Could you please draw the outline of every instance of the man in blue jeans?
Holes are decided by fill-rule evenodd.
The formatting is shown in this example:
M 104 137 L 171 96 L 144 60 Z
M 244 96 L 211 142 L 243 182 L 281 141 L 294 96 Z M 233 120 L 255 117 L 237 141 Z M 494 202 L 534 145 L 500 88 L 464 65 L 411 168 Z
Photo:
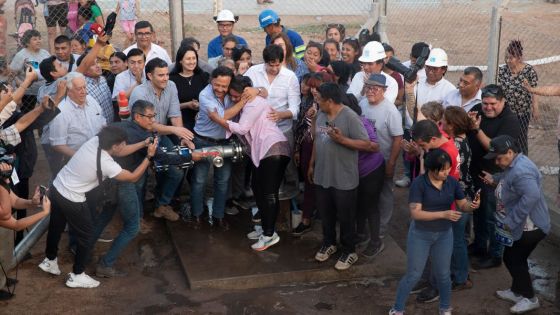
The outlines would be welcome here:
M 232 119 L 240 110 L 246 102 L 246 98 L 234 105 L 228 94 L 229 86 L 234 76 L 233 71 L 226 67 L 220 66 L 212 72 L 210 84 L 200 93 L 199 98 L 200 109 L 196 119 L 194 144 L 197 149 L 207 147 L 224 145 L 228 143 L 225 129 L 210 119 L 208 113 L 216 112 L 226 120 Z M 224 212 L 231 172 L 231 160 L 225 159 L 222 167 L 214 167 L 213 196 L 213 201 L 209 202 L 208 209 L 210 213 L 208 222 L 224 230 L 229 229 L 229 225 L 224 219 Z M 203 209 L 204 193 L 209 170 L 211 165 L 210 161 L 204 160 L 194 166 L 191 187 L 191 201 L 192 217 L 186 218 L 196 229 L 200 228 Z
M 118 210 L 121 216 L 123 223 L 122 229 L 109 250 L 105 255 L 100 258 L 96 270 L 97 277 L 106 277 L 123 276 L 127 273 L 114 268 L 114 263 L 120 254 L 128 244 L 138 233 L 140 229 L 140 223 L 143 216 L 143 193 L 144 185 L 146 181 L 147 173 L 145 172 L 137 182 L 118 182 L 118 207 L 105 207 L 96 219 L 95 226 L 95 240 L 96 240 Z M 113 124 L 127 132 L 127 144 L 131 144 L 145 141 L 147 147 L 151 139 L 155 117 L 155 108 L 153 104 L 144 100 L 139 100 L 134 103 L 132 107 L 132 117 L 133 121 L 124 121 Z M 124 157 L 116 158 L 117 163 L 123 168 L 129 170 L 133 170 L 142 162 L 146 155 L 144 148 Z M 155 161 L 161 161 L 165 154 L 158 148 L 154 157 Z M 192 160 L 198 160 L 200 158 L 198 153 L 193 153 Z M 184 162 L 191 159 L 187 156 Z

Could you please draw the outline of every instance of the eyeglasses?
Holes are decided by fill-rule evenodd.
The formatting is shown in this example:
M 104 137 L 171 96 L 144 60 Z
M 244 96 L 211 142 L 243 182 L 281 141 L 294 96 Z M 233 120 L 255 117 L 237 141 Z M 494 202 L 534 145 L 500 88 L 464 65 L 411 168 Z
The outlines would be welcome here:
M 426 64 L 425 69 L 425 71 L 428 72 L 436 72 L 444 67 L 439 67 L 427 66 Z
M 218 23 L 218 27 L 221 28 L 229 28 L 233 27 L 233 23 Z
M 373 92 L 377 92 L 383 89 L 381 88 L 383 87 L 372 85 L 368 85 L 364 86 L 364 88 L 366 91 Z
M 152 35 L 152 32 L 143 32 L 141 33 L 136 33 L 136 36 L 139 37 L 148 37 Z
M 136 113 L 139 115 L 143 117 L 145 117 L 151 120 L 155 120 L 157 115 L 156 114 L 152 115 L 147 115 L 140 113 Z

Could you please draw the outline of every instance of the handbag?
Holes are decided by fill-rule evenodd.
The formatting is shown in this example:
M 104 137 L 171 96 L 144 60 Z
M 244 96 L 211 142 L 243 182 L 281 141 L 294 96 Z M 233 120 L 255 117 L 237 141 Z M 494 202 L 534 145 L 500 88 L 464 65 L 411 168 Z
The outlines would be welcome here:
M 102 177 L 101 162 L 101 148 L 98 146 L 97 153 L 96 163 L 97 167 L 97 176 L 99 183 L 99 189 L 98 187 L 99 194 L 98 199 L 103 207 L 108 206 L 116 206 L 118 203 L 118 189 L 116 181 L 112 179 L 108 178 L 107 180 L 103 181 Z

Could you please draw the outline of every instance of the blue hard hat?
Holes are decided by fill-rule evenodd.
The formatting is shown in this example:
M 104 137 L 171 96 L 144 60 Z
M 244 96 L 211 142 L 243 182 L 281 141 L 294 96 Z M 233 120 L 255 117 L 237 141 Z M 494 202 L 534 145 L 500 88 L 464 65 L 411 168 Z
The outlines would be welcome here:
M 264 28 L 269 25 L 274 24 L 278 22 L 279 18 L 278 14 L 275 11 L 268 9 L 262 11 L 259 15 L 259 19 L 260 27 Z

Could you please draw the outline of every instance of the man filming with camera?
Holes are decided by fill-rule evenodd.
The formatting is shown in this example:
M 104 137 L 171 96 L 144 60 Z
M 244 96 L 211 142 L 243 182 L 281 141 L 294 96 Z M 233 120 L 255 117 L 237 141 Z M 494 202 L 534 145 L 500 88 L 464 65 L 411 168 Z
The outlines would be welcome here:
M 114 266 L 115 261 L 131 240 L 137 235 L 139 231 L 148 232 L 148 228 L 143 222 L 143 192 L 148 172 L 144 172 L 136 182 L 122 182 L 117 183 L 118 197 L 118 207 L 104 207 L 97 219 L 95 225 L 95 240 L 99 237 L 104 229 L 111 220 L 118 209 L 122 220 L 122 229 L 105 255 L 100 258 L 96 268 L 96 276 L 109 278 L 110 277 L 126 276 L 126 272 L 118 270 Z M 132 121 L 124 121 L 113 124 L 126 132 L 127 136 L 126 144 L 138 143 L 149 137 L 157 137 L 152 131 L 156 116 L 155 105 L 145 100 L 138 100 L 131 107 Z M 132 172 L 143 162 L 145 155 L 144 148 L 126 156 L 115 159 L 121 167 Z M 162 150 L 158 148 L 153 159 L 160 163 L 176 164 L 201 160 L 202 154 L 194 151 L 191 156 L 181 157 L 173 163 Z M 174 192 L 180 184 L 178 181 L 177 186 L 171 187 Z

